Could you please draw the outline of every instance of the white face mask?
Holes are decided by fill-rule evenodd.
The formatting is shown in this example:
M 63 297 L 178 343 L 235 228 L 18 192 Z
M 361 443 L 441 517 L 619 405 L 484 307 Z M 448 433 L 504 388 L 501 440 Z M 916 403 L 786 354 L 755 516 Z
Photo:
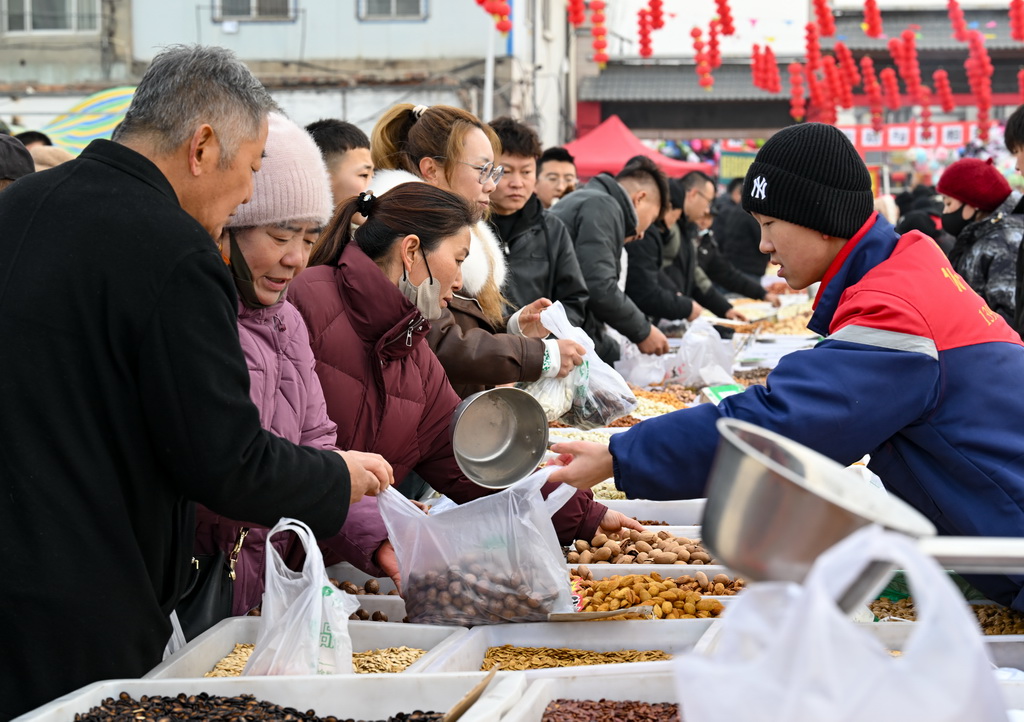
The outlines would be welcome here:
M 440 305 L 441 293 L 440 284 L 434 281 L 424 254 L 424 260 L 428 273 L 428 279 L 424 279 L 419 285 L 412 284 L 408 279 L 408 272 L 404 271 L 398 282 L 398 288 L 409 301 L 414 304 L 428 321 L 434 321 L 440 318 L 443 310 Z

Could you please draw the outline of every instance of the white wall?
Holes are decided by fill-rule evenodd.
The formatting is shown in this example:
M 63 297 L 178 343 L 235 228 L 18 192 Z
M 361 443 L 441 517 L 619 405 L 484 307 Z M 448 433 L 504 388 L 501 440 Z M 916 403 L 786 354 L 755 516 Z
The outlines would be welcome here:
M 299 0 L 300 14 L 296 22 L 238 22 L 237 32 L 225 32 L 225 27 L 211 22 L 211 0 L 135 0 L 132 15 L 134 58 L 148 62 L 165 45 L 176 43 L 215 44 L 233 49 L 243 60 L 278 60 L 314 62 L 318 59 L 351 58 L 394 60 L 429 58 L 483 57 L 485 53 L 485 29 L 492 20 L 470 0 L 428 0 L 428 17 L 426 21 L 361 22 L 356 19 L 356 0 Z

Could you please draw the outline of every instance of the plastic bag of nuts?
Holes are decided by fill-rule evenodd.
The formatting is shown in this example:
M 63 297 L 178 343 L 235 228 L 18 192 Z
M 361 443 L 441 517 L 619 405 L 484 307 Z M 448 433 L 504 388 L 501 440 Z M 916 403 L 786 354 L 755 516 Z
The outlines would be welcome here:
M 378 496 L 378 505 L 397 555 L 404 584 L 403 594 L 410 622 L 470 626 L 507 622 L 545 621 L 548 614 L 573 612 L 564 560 L 550 517 L 573 494 L 571 487 L 555 490 L 546 501 L 539 491 L 552 470 L 547 468 L 503 491 L 429 516 L 391 488 Z

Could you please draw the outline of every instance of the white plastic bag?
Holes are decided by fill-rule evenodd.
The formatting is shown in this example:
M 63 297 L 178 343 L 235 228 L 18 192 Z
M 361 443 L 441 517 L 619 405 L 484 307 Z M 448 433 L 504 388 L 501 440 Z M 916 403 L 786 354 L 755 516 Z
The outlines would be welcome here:
M 676 662 L 676 687 L 686 722 L 731 722 L 740 717 L 746 722 L 864 722 L 871 720 L 898 720 L 902 722 L 1007 722 L 1002 697 L 988 660 L 977 622 L 955 585 L 935 561 L 919 551 L 913 539 L 870 525 L 844 539 L 819 557 L 802 586 L 784 583 L 752 584 L 716 624 L 716 635 L 706 654 L 689 654 Z M 873 559 L 889 560 L 906 573 L 913 588 L 917 620 L 899 658 L 894 658 L 876 637 L 844 616 L 834 601 Z
M 621 375 L 597 356 L 593 342 L 583 330 L 570 324 L 561 303 L 556 302 L 541 312 L 541 322 L 555 337 L 572 339 L 586 348 L 583 363 L 566 377 L 574 386 L 573 402 L 570 410 L 561 417 L 562 422 L 579 429 L 591 429 L 604 426 L 619 418 L 632 412 L 638 403 Z
M 621 350 L 620 359 L 613 364 L 615 369 L 628 383 L 642 387 L 658 385 L 664 383 L 674 364 L 675 355 L 660 355 L 646 354 L 640 351 L 638 345 L 626 340 L 624 344 L 620 346 Z
M 733 363 L 732 355 L 726 349 L 712 323 L 707 318 L 699 318 L 690 324 L 683 336 L 680 348 L 672 358 L 672 366 L 670 371 L 671 381 L 687 386 L 700 387 L 736 383 L 731 374 Z
M 312 531 L 303 522 L 283 517 L 272 529 L 266 540 L 266 580 L 261 619 L 254 650 L 243 671 L 244 675 L 352 674 L 352 643 L 348 631 L 348 617 L 359 608 L 358 599 L 336 588 L 328 579 L 321 554 Z M 294 532 L 304 547 L 306 555 L 302 572 L 290 570 L 270 541 L 277 533 Z
M 378 506 L 396 553 L 403 582 L 403 591 L 409 622 L 470 626 L 507 622 L 546 621 L 549 613 L 572 612 L 565 561 L 550 517 L 572 497 L 575 489 L 563 485 L 544 499 L 540 490 L 554 467 L 542 470 L 500 492 L 428 516 L 391 487 L 378 496 Z
M 557 420 L 571 409 L 575 391 L 574 379 L 571 374 L 561 378 L 542 378 L 533 382 L 517 382 L 516 387 L 528 392 L 539 402 L 545 413 L 546 418 L 549 422 Z

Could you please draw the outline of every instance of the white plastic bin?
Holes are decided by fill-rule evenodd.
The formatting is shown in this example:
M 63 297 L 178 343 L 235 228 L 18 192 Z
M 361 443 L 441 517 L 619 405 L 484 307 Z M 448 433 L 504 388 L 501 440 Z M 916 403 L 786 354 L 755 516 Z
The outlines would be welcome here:
M 601 503 L 614 510 L 619 511 L 628 516 L 645 520 L 653 520 L 664 521 L 673 526 L 682 526 L 701 525 L 702 521 L 706 499 L 659 501 L 632 499 L 625 500 L 602 500 Z
M 233 651 L 235 644 L 255 644 L 261 619 L 257 617 L 238 617 L 224 620 L 190 642 L 183 648 L 149 672 L 144 678 L 150 679 L 185 678 L 201 678 L 222 659 Z M 406 624 L 400 625 L 349 621 L 349 631 L 355 652 L 402 646 L 428 650 L 425 654 L 407 669 L 405 673 L 423 671 L 431 659 L 469 632 L 464 628 Z
M 424 672 L 460 672 L 479 671 L 489 647 L 509 644 L 524 647 L 548 647 L 608 651 L 625 649 L 642 650 L 661 650 L 674 655 L 690 649 L 715 620 L 709 619 L 690 620 L 644 620 L 509 624 L 477 627 L 432 657 Z M 620 671 L 658 663 L 624 663 L 608 665 L 590 665 L 571 669 Z M 528 670 L 524 673 L 529 677 L 543 676 L 548 670 Z
M 670 668 L 659 671 L 645 669 L 641 675 L 623 671 L 608 672 L 589 666 L 583 674 L 572 668 L 553 670 L 564 674 L 547 678 L 538 678 L 531 681 L 522 697 L 503 718 L 501 722 L 539 722 L 549 703 L 556 699 L 625 701 L 630 700 L 652 703 L 678 703 L 673 675 Z M 629 665 L 615 665 L 622 668 Z
M 404 601 L 400 596 L 387 594 L 396 589 L 393 581 L 388 577 L 378 578 L 372 577 L 348 563 L 342 563 L 326 568 L 327 576 L 336 579 L 340 582 L 350 581 L 357 586 L 362 587 L 368 579 L 374 578 L 378 580 L 382 594 L 374 595 L 355 595 L 362 609 L 371 614 L 376 611 L 380 611 L 388 617 L 388 622 L 402 622 L 407 615 Z
M 250 693 L 258 699 L 304 711 L 312 709 L 320 716 L 333 715 L 342 719 L 380 720 L 399 713 L 420 709 L 426 711 L 447 711 L 486 675 L 480 672 L 472 674 L 400 675 L 379 674 L 343 676 L 252 677 L 196 679 L 142 679 L 102 681 L 82 688 L 18 718 L 15 722 L 65 722 L 110 698 L 125 692 L 137 699 L 143 695 L 209 694 L 231 697 Z M 496 722 L 520 699 L 526 683 L 523 675 L 505 674 L 495 679 L 482 696 L 461 719 L 467 722 Z

